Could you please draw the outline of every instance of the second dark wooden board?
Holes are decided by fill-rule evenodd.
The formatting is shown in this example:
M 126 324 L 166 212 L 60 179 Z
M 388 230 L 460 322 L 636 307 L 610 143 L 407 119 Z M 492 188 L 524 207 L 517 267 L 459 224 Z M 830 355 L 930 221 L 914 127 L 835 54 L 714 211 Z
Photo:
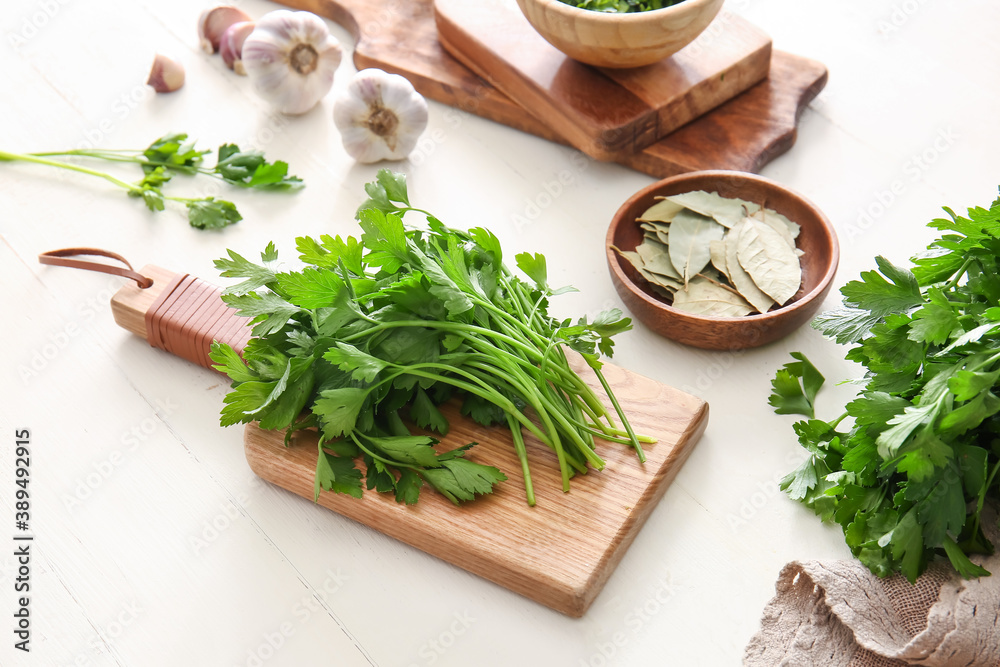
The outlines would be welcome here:
M 769 77 L 742 94 L 639 152 L 615 158 L 620 163 L 658 178 L 701 169 L 728 169 L 756 172 L 770 160 L 789 149 L 795 140 L 797 118 L 803 107 L 825 86 L 828 71 L 820 62 L 774 50 Z M 377 3 L 364 0 L 282 0 L 284 5 L 320 14 L 346 27 L 356 39 L 354 62 L 358 68 L 375 67 L 406 76 L 423 95 L 454 107 L 560 143 L 567 142 L 446 52 L 438 41 L 433 12 L 433 0 L 389 0 Z

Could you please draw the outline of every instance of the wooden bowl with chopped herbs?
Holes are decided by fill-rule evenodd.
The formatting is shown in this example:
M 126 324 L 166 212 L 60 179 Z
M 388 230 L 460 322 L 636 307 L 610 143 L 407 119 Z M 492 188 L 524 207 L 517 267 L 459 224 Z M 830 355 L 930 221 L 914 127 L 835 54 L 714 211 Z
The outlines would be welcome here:
M 778 340 L 813 318 L 831 288 L 839 259 L 839 246 L 835 231 L 826 216 L 804 197 L 769 179 L 744 172 L 702 171 L 667 178 L 636 193 L 616 212 L 607 233 L 607 260 L 615 289 L 634 316 L 659 334 L 676 341 L 704 349 L 726 350 L 756 347 Z
M 618 68 L 640 67 L 660 61 L 672 55 L 696 39 L 709 25 L 721 9 L 724 0 L 517 0 L 520 10 L 539 34 L 555 47 L 575 60 L 599 67 Z

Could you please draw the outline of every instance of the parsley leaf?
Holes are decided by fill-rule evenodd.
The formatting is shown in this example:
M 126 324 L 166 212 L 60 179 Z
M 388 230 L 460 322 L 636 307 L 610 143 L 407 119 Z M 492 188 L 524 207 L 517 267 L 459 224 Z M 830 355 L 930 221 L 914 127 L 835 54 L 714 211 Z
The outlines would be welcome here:
M 323 450 L 322 444 L 320 446 L 315 479 L 314 499 L 318 500 L 321 490 L 332 491 L 349 495 L 356 498 L 362 498 L 361 472 L 355 467 L 354 461 L 350 458 L 332 455 Z

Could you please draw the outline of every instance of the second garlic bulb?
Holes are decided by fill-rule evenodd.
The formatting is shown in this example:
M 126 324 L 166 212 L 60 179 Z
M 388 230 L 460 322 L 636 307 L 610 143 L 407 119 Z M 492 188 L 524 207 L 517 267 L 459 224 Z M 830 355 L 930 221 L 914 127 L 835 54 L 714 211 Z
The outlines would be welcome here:
M 334 104 L 334 120 L 341 134 L 345 149 L 353 157 L 363 163 L 403 159 L 413 150 L 428 121 L 428 104 L 406 78 L 377 69 L 365 69 L 357 73 Z
M 331 88 L 335 71 L 341 60 L 342 50 L 337 40 L 329 32 L 324 21 L 312 13 L 278 10 L 268 14 L 258 21 L 243 45 L 242 54 L 243 66 L 257 93 L 281 112 L 289 114 L 301 114 L 313 108 Z

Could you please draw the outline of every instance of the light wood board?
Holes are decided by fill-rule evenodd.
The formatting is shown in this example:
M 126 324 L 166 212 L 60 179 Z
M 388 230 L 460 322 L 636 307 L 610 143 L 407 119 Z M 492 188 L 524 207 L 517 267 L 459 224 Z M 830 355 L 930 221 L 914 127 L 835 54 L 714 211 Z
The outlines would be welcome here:
M 549 127 L 558 128 L 561 135 L 575 147 L 596 159 L 610 160 L 623 153 L 630 154 L 651 145 L 678 128 L 740 94 L 767 77 L 771 59 L 771 40 L 767 35 L 738 16 L 723 12 L 697 40 L 671 57 L 644 67 L 624 69 L 593 68 L 567 57 L 538 34 L 523 15 L 514 0 L 435 0 L 435 16 L 439 40 L 449 53 Z
M 617 155 L 614 161 L 659 178 L 701 169 L 728 169 L 754 172 L 794 145 L 797 120 L 803 108 L 825 87 L 827 68 L 815 60 L 774 50 L 768 78 L 715 109 L 638 152 Z M 449 54 L 439 42 L 433 13 L 433 0 L 392 0 L 376 3 L 365 0 L 282 0 L 282 4 L 320 14 L 344 26 L 355 37 L 354 62 L 358 68 L 375 67 L 406 76 L 423 95 L 456 108 L 461 112 L 475 114 L 558 143 L 570 143 L 555 129 L 547 126 Z
M 367 490 L 361 500 L 327 491 L 320 494 L 319 504 L 565 614 L 580 617 L 590 606 L 707 426 L 708 405 L 701 399 L 607 363 L 602 370 L 636 432 L 656 438 L 657 443 L 644 446 L 648 461 L 640 463 L 631 447 L 599 441 L 597 452 L 607 463 L 605 469 L 572 478 L 570 493 L 563 493 L 556 456 L 527 432 L 525 438 L 537 503 L 534 507 L 527 506 L 519 460 L 514 451 L 509 430 L 499 427 L 485 428 L 461 416 L 453 403 L 441 407 L 452 428 L 442 444 L 449 447 L 478 442 L 468 458 L 500 468 L 510 478 L 498 486 L 495 493 L 458 507 L 426 486 L 416 506 L 399 505 L 392 497 Z M 286 449 L 283 432 L 263 430 L 251 423 L 245 428 L 245 453 L 251 468 L 259 477 L 312 500 L 318 451 L 315 433 L 300 432 Z M 154 278 L 154 285 L 142 291 L 131 282 L 119 290 L 112 302 L 117 323 L 145 339 L 144 313 L 174 274 L 151 265 L 139 271 Z M 603 397 L 599 381 L 576 355 L 572 362 L 585 380 Z

